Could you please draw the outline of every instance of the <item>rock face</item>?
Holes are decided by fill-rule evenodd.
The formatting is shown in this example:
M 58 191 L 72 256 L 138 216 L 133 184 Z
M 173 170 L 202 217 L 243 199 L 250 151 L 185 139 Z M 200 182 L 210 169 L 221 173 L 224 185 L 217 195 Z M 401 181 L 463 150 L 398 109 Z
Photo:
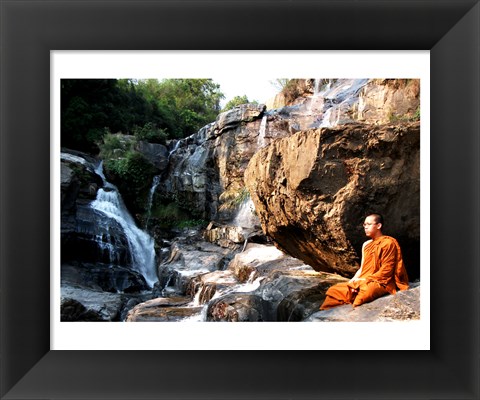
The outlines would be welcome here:
M 382 124 L 405 120 L 415 116 L 419 112 L 420 102 L 420 84 L 419 80 L 413 79 L 374 79 L 363 88 L 359 98 L 357 120 L 371 124 Z
M 194 135 L 176 142 L 170 152 L 170 162 L 168 170 L 157 189 L 157 193 L 161 193 L 164 198 L 174 198 L 181 205 L 200 218 L 222 222 L 230 220 L 233 216 L 233 208 L 227 204 L 239 197 L 244 186 L 243 177 L 245 170 L 250 159 L 259 147 L 266 144 L 271 139 L 265 139 L 266 118 L 264 105 L 245 104 L 219 115 L 215 122 L 206 126 Z M 288 131 L 281 130 L 282 135 L 289 135 Z
M 119 321 L 125 318 L 126 312 L 137 303 L 145 301 L 152 293 L 144 293 L 150 288 L 144 276 L 134 269 L 134 261 L 131 238 L 127 238 L 126 227 L 121 224 L 112 203 L 108 203 L 103 213 L 92 205 L 99 200 L 97 195 L 103 191 L 107 197 L 114 194 L 107 186 L 99 174 L 98 161 L 84 154 L 65 150 L 61 155 L 61 321 Z
M 408 290 L 398 292 L 394 295 L 388 295 L 380 298 L 370 303 L 366 303 L 359 307 L 354 308 L 350 305 L 345 305 L 322 311 L 318 311 L 307 318 L 305 322 L 374 322 L 397 321 L 407 321 L 420 319 L 420 287 L 419 283 L 413 283 Z
M 158 172 L 164 171 L 168 165 L 168 158 L 169 152 L 166 146 L 162 145 L 163 144 L 150 143 L 143 141 L 139 141 L 137 144 L 136 150 L 143 154 L 148 161 L 157 168 Z
M 302 260 L 318 271 L 334 272 L 344 276 L 351 276 L 358 269 L 359 253 L 364 238 L 361 224 L 368 213 L 379 212 L 385 216 L 385 233 L 397 238 L 401 244 L 416 250 L 416 254 L 404 254 L 409 275 L 416 275 L 418 267 L 420 197 L 420 131 L 418 122 L 400 125 L 371 126 L 365 125 L 346 125 L 335 128 L 323 128 L 299 132 L 287 138 L 275 141 L 268 147 L 257 152 L 250 162 L 245 174 L 245 182 L 250 192 L 265 233 L 273 239 L 277 246 L 291 255 Z

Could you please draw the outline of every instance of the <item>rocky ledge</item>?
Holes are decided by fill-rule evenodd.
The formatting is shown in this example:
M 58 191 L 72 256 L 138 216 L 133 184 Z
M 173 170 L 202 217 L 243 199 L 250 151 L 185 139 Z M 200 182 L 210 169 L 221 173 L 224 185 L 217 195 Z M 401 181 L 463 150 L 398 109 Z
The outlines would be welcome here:
M 327 310 L 316 312 L 306 319 L 306 322 L 372 322 L 397 321 L 420 320 L 420 282 L 411 283 L 409 290 L 397 292 L 395 295 L 388 295 L 380 298 L 370 303 L 367 303 L 355 308 L 350 305 L 341 306 Z
M 354 309 L 349 305 L 326 311 L 317 311 L 325 298 L 325 292 L 333 284 L 348 280 L 337 274 L 318 272 L 303 262 L 284 253 L 272 245 L 250 242 L 244 247 L 235 251 L 207 242 L 201 232 L 190 231 L 175 239 L 159 268 L 160 280 L 154 290 L 154 299 L 136 305 L 126 316 L 126 322 L 165 322 L 169 321 L 224 322 L 305 321 L 309 322 L 346 321 L 384 321 L 420 319 L 420 283 L 416 283 L 407 291 L 382 298 Z

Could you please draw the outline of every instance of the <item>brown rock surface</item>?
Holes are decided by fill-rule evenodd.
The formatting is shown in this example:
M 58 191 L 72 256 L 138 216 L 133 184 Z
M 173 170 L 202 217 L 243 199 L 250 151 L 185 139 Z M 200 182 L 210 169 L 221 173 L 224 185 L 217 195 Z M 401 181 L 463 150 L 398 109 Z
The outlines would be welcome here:
M 361 122 L 382 124 L 392 122 L 398 120 L 404 120 L 414 117 L 420 105 L 420 81 L 417 79 L 373 79 L 363 88 L 359 98 L 357 119 Z
M 403 321 L 420 320 L 420 283 L 413 283 L 409 290 L 397 292 L 395 295 L 389 295 L 379 298 L 372 302 L 364 304 L 355 308 L 350 305 L 345 305 L 322 311 L 318 311 L 305 320 L 307 322 L 382 322 Z
M 278 247 L 292 256 L 300 259 L 318 271 L 331 272 L 350 277 L 358 268 L 361 245 L 366 240 L 361 225 L 366 214 L 373 211 L 382 213 L 385 217 L 385 232 L 397 238 L 402 246 L 409 276 L 415 276 L 418 272 L 419 243 L 420 179 L 420 126 L 417 122 L 400 125 L 386 125 L 380 126 L 351 124 L 333 128 L 325 128 L 302 131 L 286 138 L 277 140 L 254 155 L 245 173 L 245 182 L 250 192 L 265 233 L 270 236 Z

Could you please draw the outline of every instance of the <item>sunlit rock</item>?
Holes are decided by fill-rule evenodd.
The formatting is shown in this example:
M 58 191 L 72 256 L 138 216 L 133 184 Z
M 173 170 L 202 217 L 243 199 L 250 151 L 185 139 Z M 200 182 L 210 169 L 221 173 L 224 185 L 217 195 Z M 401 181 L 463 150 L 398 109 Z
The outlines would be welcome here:
M 270 146 L 257 152 L 250 162 L 245 174 L 245 182 L 250 192 L 265 233 L 270 236 L 278 247 L 290 255 L 300 259 L 317 270 L 352 276 L 359 266 L 359 256 L 362 243 L 366 240 L 361 224 L 366 214 L 372 212 L 380 212 L 385 218 L 384 233 L 396 237 L 406 250 L 404 256 L 409 274 L 413 277 L 419 270 L 420 166 L 420 127 L 418 122 L 399 125 L 347 125 L 336 128 L 322 128 L 299 132 L 287 138 L 276 140 Z

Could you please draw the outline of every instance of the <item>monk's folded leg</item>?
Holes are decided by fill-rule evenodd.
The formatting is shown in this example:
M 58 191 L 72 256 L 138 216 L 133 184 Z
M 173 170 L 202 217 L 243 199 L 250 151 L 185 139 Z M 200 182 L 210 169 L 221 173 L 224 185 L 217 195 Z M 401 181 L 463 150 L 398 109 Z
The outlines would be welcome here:
M 345 304 L 351 304 L 353 299 L 353 294 L 350 288 L 348 287 L 346 282 L 344 283 L 339 283 L 330 287 L 326 293 L 326 297 L 323 303 L 320 307 L 320 310 L 324 310 L 335 307 Z
M 371 281 L 364 284 L 360 285 L 358 294 L 353 302 L 353 306 L 358 306 L 365 303 L 370 302 L 389 293 L 383 286 L 382 286 L 376 282 Z

